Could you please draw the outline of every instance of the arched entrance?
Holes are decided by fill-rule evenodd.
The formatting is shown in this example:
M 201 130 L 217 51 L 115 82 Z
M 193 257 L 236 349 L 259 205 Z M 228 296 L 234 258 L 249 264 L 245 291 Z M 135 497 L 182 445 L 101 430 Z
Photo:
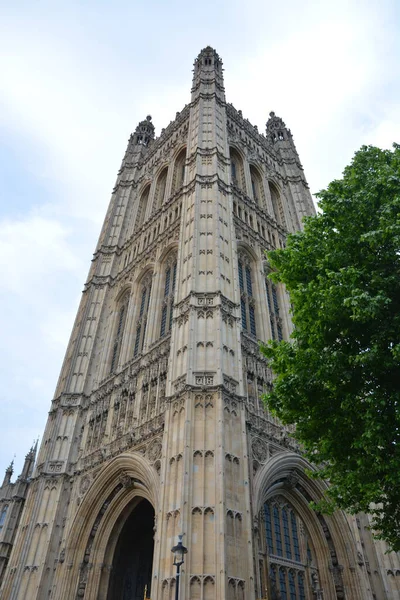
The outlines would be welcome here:
M 289 452 L 282 452 L 271 457 L 256 474 L 254 481 L 254 506 L 257 517 L 257 534 L 255 542 L 260 557 L 259 590 L 271 600 L 301 600 L 316 599 L 333 600 L 349 596 L 354 600 L 365 598 L 363 582 L 355 568 L 355 545 L 350 526 L 343 513 L 339 511 L 330 516 L 321 514 L 311 509 L 309 505 L 310 501 L 320 501 L 327 484 L 308 477 L 304 471 L 313 469 L 312 465 L 299 455 Z M 349 594 L 345 593 L 345 589 L 349 590 Z
M 108 588 L 107 600 L 143 600 L 146 586 L 147 590 L 146 597 L 150 598 L 154 543 L 153 537 L 154 521 L 154 510 L 151 504 L 144 498 L 134 507 L 121 528 L 116 525 L 116 531 L 111 536 L 110 542 L 115 548 L 112 560 L 112 568 Z M 114 540 L 117 534 L 118 539 Z

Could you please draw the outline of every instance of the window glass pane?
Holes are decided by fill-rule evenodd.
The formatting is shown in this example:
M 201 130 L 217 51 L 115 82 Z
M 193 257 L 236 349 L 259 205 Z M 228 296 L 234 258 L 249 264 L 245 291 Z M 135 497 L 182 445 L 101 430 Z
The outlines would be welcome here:
M 272 587 L 275 587 L 276 585 L 276 569 L 275 567 L 271 567 L 270 572 L 270 577 L 272 585 Z
M 239 279 L 240 289 L 243 290 L 244 290 L 244 286 L 243 271 L 243 267 L 241 262 L 238 262 Z
M 113 349 L 112 359 L 111 364 L 111 373 L 114 372 L 114 371 L 116 367 L 118 351 L 118 342 L 115 342 Z
M 172 289 L 175 290 L 176 280 L 177 264 L 176 261 L 173 267 L 173 276 Z
M 142 292 L 141 302 L 140 309 L 140 316 L 142 316 L 144 311 L 146 298 L 146 288 L 144 288 Z
M 296 518 L 294 513 L 292 511 L 291 516 L 292 536 L 293 540 L 294 550 L 295 560 L 300 561 L 300 555 L 299 544 L 297 526 Z
M 247 324 L 246 309 L 246 305 L 244 300 L 242 298 L 241 300 L 241 310 L 242 326 L 244 330 L 247 330 Z
M 247 294 L 250 296 L 252 296 L 252 288 L 251 273 L 251 269 L 248 267 L 246 267 L 246 276 L 247 290 Z
M 251 180 L 253 196 L 256 201 L 257 198 L 257 191 L 256 184 L 254 178 L 251 179 Z
M 119 336 L 122 330 L 124 318 L 125 308 L 125 306 L 122 306 L 119 313 L 118 327 L 117 330 L 117 336 Z
M 256 332 L 255 315 L 254 308 L 253 306 L 249 306 L 249 311 L 250 329 L 251 333 L 255 336 L 256 336 Z
M 276 286 L 273 283 L 271 287 L 272 289 L 272 293 L 274 309 L 276 315 L 279 315 L 279 306 L 277 292 Z
M 147 312 L 149 305 L 150 301 L 151 289 L 151 282 L 149 286 L 148 285 L 147 295 L 146 312 Z
M 307 557 L 310 563 L 312 562 L 312 556 L 310 548 L 308 542 L 307 543 Z
M 277 324 L 278 340 L 281 341 L 283 340 L 283 334 L 281 325 L 278 322 Z
M 272 314 L 272 305 L 270 296 L 269 283 L 266 279 L 265 281 L 266 289 L 267 301 L 269 313 Z
M 305 595 L 304 580 L 304 576 L 302 572 L 299 572 L 298 577 L 299 598 L 299 600 L 305 600 Z
M 1 511 L 0 520 L 0 530 L 1 530 L 4 524 L 8 508 L 8 506 L 6 506 L 5 508 L 4 506 L 2 513 Z
M 135 341 L 134 350 L 134 355 L 136 356 L 138 352 L 139 348 L 141 326 L 139 325 L 137 329 Z
M 276 339 L 275 329 L 274 325 L 274 321 L 271 319 L 270 318 L 271 331 L 272 339 Z
M 264 505 L 265 522 L 266 532 L 266 537 L 268 548 L 271 554 L 272 552 L 273 554 L 273 547 L 272 526 L 270 510 L 270 506 L 266 503 Z
M 289 584 L 290 600 L 297 600 L 296 591 L 295 580 L 294 575 L 292 571 L 289 571 L 288 576 L 289 580 Z
M 162 310 L 161 323 L 161 328 L 160 335 L 163 336 L 165 335 L 166 326 L 167 312 L 167 306 L 164 306 Z
M 170 280 L 171 270 L 169 267 L 166 271 L 165 279 L 165 283 L 164 296 L 168 296 L 169 294 Z
M 276 553 L 277 555 L 282 557 L 283 555 L 282 544 L 281 534 L 280 519 L 279 510 L 278 508 L 275 504 L 273 509 L 274 521 L 275 538 L 276 542 Z
M 172 326 L 173 312 L 173 301 L 170 302 L 169 311 L 169 319 L 168 330 L 170 331 Z
M 284 534 L 285 549 L 286 555 L 287 558 L 291 559 L 292 557 L 289 528 L 288 516 L 286 508 L 282 508 L 282 519 Z
M 284 569 L 280 568 L 279 572 L 280 591 L 282 600 L 287 600 L 287 595 L 286 582 L 285 573 Z
M 140 351 L 144 350 L 143 349 L 144 342 L 146 330 L 147 320 L 144 324 L 143 329 L 143 334 L 141 338 L 140 347 Z

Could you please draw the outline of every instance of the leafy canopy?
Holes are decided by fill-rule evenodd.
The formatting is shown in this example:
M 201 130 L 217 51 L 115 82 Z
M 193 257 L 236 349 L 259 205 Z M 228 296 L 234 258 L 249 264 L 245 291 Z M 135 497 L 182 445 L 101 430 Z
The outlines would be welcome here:
M 291 341 L 271 342 L 261 348 L 276 376 L 273 389 L 264 397 L 270 409 L 286 424 L 296 424 L 296 438 L 303 444 L 308 458 L 318 466 L 317 476 L 330 480 L 329 502 L 331 510 L 338 507 L 353 513 L 368 512 L 373 516 L 373 527 L 392 549 L 400 550 L 400 146 L 394 145 L 393 151 L 364 146 L 356 154 L 351 164 L 344 170 L 343 179 L 334 181 L 319 194 L 321 214 L 305 219 L 304 231 L 289 236 L 286 248 L 269 252 L 268 258 L 273 271 L 272 279 L 285 285 L 290 294 L 295 328 Z

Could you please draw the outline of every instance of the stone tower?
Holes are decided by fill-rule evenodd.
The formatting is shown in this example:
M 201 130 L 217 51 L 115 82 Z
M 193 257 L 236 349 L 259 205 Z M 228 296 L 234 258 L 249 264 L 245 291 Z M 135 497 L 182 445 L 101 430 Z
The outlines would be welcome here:
M 308 502 L 321 497 L 324 486 L 303 474 L 307 464 L 287 430 L 265 411 L 259 397 L 271 383 L 271 374 L 258 349 L 258 340 L 288 338 L 291 330 L 287 292 L 268 280 L 263 250 L 284 246 L 287 233 L 300 229 L 303 217 L 314 213 L 313 204 L 290 130 L 272 111 L 264 135 L 225 100 L 222 63 L 217 53 L 207 46 L 195 60 L 191 101 L 156 139 L 150 115 L 140 123 L 129 140 L 98 243 L 68 347 L 18 531 L 3 582 L 1 598 L 9 600 L 139 600 L 146 595 L 153 600 L 174 600 L 176 576 L 171 549 L 180 533 L 188 550 L 181 573 L 180 599 L 207 600 L 255 600 L 259 598 L 382 600 L 397 589 L 387 573 L 390 564 L 394 582 L 400 566 L 397 556 L 383 556 L 384 548 L 371 542 L 367 517 L 349 518 L 340 513 L 328 518 L 310 511 Z

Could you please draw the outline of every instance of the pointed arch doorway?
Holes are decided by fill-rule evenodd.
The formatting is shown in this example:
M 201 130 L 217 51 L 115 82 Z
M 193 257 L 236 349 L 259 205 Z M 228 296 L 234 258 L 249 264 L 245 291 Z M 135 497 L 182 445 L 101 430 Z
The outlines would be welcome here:
M 106 553 L 110 558 L 112 566 L 108 585 L 107 600 L 143 600 L 146 586 L 147 590 L 146 596 L 150 599 L 154 544 L 154 507 L 145 499 L 140 499 L 131 509 L 128 515 L 117 522 L 109 541 Z

